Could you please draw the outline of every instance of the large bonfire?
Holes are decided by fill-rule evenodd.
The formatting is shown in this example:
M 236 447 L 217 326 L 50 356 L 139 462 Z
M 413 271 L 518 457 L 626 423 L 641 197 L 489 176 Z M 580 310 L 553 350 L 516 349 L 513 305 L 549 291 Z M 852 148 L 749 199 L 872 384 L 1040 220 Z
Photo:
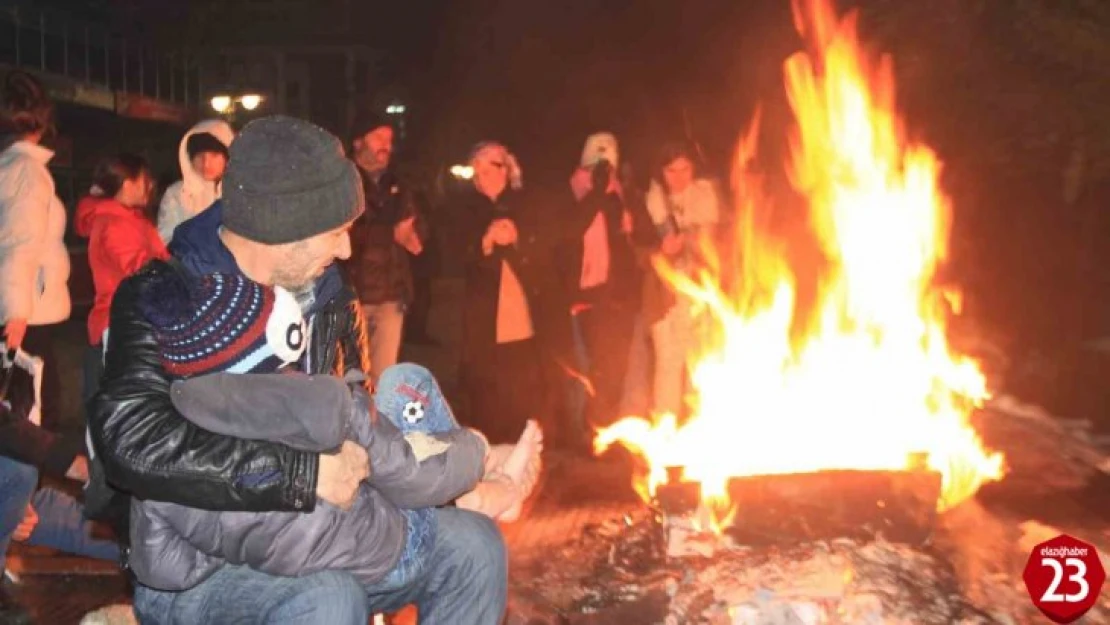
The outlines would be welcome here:
M 733 180 L 740 223 L 737 232 L 741 260 L 736 288 L 726 288 L 719 254 L 705 241 L 703 269 L 693 275 L 678 273 L 659 260 L 656 269 L 708 322 L 696 348 L 688 354 L 692 385 L 690 418 L 682 421 L 670 414 L 627 417 L 598 433 L 594 448 L 599 452 L 618 442 L 643 457 L 650 470 L 636 484 L 645 498 L 667 479 L 667 467 L 684 467 L 685 478 L 702 483 L 703 495 L 718 510 L 727 505 L 726 484 L 730 477 L 814 472 L 833 469 L 902 470 L 926 453 L 928 467 L 943 474 L 940 510 L 956 505 L 1002 474 L 1003 457 L 987 452 L 969 422 L 970 413 L 988 397 L 986 381 L 976 362 L 953 352 L 946 339 L 946 321 L 959 307 L 957 294 L 934 283 L 938 269 L 946 259 L 952 207 L 938 186 L 939 162 L 930 148 L 910 141 L 895 108 L 893 73 L 889 58 L 868 59 L 858 42 L 855 14 L 839 20 L 828 0 L 795 0 L 795 26 L 810 46 L 785 60 L 785 87 L 797 123 L 790 138 L 789 181 L 808 206 L 809 221 L 824 256 L 814 306 L 801 310 L 797 277 L 783 246 L 760 217 L 768 205 L 753 167 L 759 116 L 738 144 Z

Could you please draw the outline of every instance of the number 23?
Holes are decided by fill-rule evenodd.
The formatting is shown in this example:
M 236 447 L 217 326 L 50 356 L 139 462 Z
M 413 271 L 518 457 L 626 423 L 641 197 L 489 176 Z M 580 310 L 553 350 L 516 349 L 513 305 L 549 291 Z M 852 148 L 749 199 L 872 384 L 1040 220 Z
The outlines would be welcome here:
M 1075 558 L 1067 558 L 1062 566 L 1058 560 L 1050 558 L 1042 558 L 1042 564 L 1054 570 L 1053 580 L 1040 599 L 1045 602 L 1056 602 L 1075 603 L 1080 602 L 1087 598 L 1090 590 L 1086 577 L 1087 567 L 1082 560 Z M 1056 593 L 1063 579 L 1065 566 L 1074 568 L 1076 572 L 1067 579 L 1079 585 L 1081 591 L 1072 595 L 1063 595 Z

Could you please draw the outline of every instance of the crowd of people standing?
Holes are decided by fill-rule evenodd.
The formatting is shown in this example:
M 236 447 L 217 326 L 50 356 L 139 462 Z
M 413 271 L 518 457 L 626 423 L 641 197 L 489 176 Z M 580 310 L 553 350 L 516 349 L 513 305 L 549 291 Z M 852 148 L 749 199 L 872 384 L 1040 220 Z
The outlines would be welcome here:
M 70 317 L 65 209 L 56 197 L 43 141 L 53 132 L 53 107 L 40 84 L 14 71 L 5 82 L 0 148 L 0 297 L 5 384 L 0 423 L 0 555 L 14 539 L 121 562 L 136 579 L 135 610 L 144 622 L 366 622 L 366 615 L 416 603 L 424 623 L 496 623 L 504 612 L 507 581 L 504 545 L 494 521 L 513 521 L 535 485 L 544 441 L 581 450 L 595 429 L 626 413 L 683 412 L 686 380 L 685 354 L 699 322 L 688 303 L 650 269 L 651 258 L 663 256 L 680 272 L 697 269 L 699 237 L 714 230 L 723 213 L 717 186 L 700 173 L 696 149 L 682 141 L 662 149 L 646 192 L 639 190 L 611 132 L 588 136 L 560 206 L 550 206 L 525 184 L 522 166 L 507 145 L 491 139 L 477 143 L 467 156 L 473 177 L 432 217 L 427 198 L 393 167 L 394 127 L 389 120 L 364 110 L 344 143 L 308 122 L 277 116 L 251 122 L 238 134 L 223 120 L 202 121 L 184 134 L 178 150 L 182 179 L 159 197 L 146 160 L 129 152 L 104 157 L 75 213 L 74 230 L 86 239 L 96 294 L 88 319 L 82 390 L 89 436 L 60 437 L 33 416 L 57 414 L 58 383 L 48 328 Z M 399 362 L 407 316 L 416 305 L 416 336 L 424 335 L 428 296 L 426 258 L 439 240 L 445 260 L 462 268 L 464 294 L 457 394 L 449 404 L 430 371 Z M 84 503 L 54 488 L 38 488 L 38 472 L 84 484 Z M 16 623 L 25 614 L 0 586 L 0 614 Z M 98 538 L 90 518 L 111 524 L 116 540 Z M 284 536 L 293 538 L 279 558 L 269 548 Z

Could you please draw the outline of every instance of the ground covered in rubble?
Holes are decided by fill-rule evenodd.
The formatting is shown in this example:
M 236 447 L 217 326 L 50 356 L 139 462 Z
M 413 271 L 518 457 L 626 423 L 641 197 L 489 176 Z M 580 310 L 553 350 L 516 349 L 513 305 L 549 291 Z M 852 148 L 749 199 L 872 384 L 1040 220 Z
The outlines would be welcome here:
M 940 515 L 933 536 L 922 545 L 909 546 L 877 540 L 855 541 L 844 539 L 781 547 L 747 547 L 718 540 L 708 547 L 686 549 L 684 557 L 668 557 L 664 515 L 645 506 L 627 505 L 627 512 L 586 526 L 580 534 L 515 564 L 514 597 L 551 616 L 526 622 L 795 625 L 823 623 L 1043 623 L 1045 619 L 1030 602 L 1021 574 L 1033 545 L 1065 532 L 1098 545 L 1105 563 L 1110 531 L 1105 455 L 1088 442 L 1083 425 L 1048 417 L 1035 409 L 1004 398 L 980 416 L 978 425 L 988 444 L 1007 453 L 1009 473 L 1004 481 L 983 490 L 978 497 Z M 1104 600 L 1085 616 L 1086 623 L 1110 623 L 1110 600 Z

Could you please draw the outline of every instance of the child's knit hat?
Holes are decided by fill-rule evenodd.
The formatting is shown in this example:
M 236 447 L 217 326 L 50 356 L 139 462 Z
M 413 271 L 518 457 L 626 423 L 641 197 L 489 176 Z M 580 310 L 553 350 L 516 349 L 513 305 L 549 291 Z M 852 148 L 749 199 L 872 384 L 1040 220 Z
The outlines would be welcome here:
M 297 301 L 292 294 L 280 287 L 266 287 L 237 274 L 215 273 L 199 277 L 169 276 L 147 291 L 142 299 L 143 313 L 152 324 L 164 367 L 172 377 L 187 378 L 215 372 L 246 373 L 275 372 L 283 366 L 299 360 L 307 344 L 307 328 Z

